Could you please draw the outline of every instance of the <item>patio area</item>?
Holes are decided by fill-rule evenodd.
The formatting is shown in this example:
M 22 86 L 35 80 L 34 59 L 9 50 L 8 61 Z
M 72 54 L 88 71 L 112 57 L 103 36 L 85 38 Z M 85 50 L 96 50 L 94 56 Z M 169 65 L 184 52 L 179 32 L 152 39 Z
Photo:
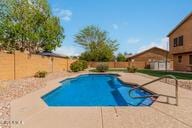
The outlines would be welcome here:
M 23 124 L 16 124 L 11 126 L 14 128 L 54 128 L 52 127 L 61 128 L 119 128 L 169 128 L 188 128 L 192 127 L 192 93 L 190 90 L 179 88 L 179 106 L 171 105 L 175 103 L 175 99 L 169 99 L 169 103 L 166 103 L 167 99 L 163 97 L 159 97 L 150 107 L 48 107 L 40 97 L 49 92 L 60 85 L 60 81 L 70 77 L 74 77 L 80 74 L 78 73 L 71 76 L 61 77 L 46 81 L 46 86 L 38 90 L 17 99 L 11 102 L 11 121 L 21 121 Z M 174 86 L 160 82 L 159 82 L 146 86 L 146 88 L 154 92 L 163 94 L 171 96 L 174 96 Z M 151 81 L 152 79 L 147 77 L 136 74 L 126 73 L 117 73 L 120 75 L 120 79 L 128 83 L 133 83 L 142 84 Z M 86 73 L 79 73 L 84 74 Z

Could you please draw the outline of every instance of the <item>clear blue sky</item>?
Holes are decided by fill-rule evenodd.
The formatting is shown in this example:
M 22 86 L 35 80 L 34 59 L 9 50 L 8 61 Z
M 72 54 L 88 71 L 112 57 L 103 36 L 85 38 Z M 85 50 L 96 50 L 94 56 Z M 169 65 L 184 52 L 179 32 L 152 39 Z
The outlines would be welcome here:
M 192 11 L 192 0 L 49 0 L 52 10 L 54 14 L 60 17 L 63 26 L 65 30 L 66 39 L 63 42 L 62 47 L 56 50 L 56 52 L 67 55 L 77 55 L 84 50 L 81 47 L 74 43 L 74 35 L 79 32 L 79 30 L 88 25 L 96 25 L 109 32 L 110 37 L 117 40 L 120 45 L 117 52 L 121 52 L 136 53 L 153 46 L 158 46 L 166 49 L 166 41 L 167 43 L 166 35 L 186 16 Z

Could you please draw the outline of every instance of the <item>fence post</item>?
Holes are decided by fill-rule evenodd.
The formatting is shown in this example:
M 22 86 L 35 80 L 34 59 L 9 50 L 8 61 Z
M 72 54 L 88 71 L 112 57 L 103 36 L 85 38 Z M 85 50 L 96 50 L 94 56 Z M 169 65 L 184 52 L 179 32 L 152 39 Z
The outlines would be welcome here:
M 68 58 L 67 61 L 67 71 L 69 71 L 68 66 Z
M 15 50 L 13 55 L 14 63 L 14 80 L 16 80 L 16 61 L 15 63 L 16 59 L 16 55 Z
M 54 61 L 54 57 L 51 57 L 52 67 L 52 72 L 53 74 L 53 70 L 54 66 L 53 67 L 54 62 L 52 61 Z

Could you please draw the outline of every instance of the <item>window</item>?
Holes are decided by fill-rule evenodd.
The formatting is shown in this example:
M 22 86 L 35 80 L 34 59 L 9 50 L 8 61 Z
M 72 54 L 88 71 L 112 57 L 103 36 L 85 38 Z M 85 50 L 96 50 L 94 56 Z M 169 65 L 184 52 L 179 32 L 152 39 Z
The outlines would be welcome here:
M 191 64 L 192 66 L 192 55 L 189 55 L 189 64 Z
M 174 41 L 174 47 L 178 47 L 177 46 L 178 39 L 177 41 L 178 38 L 175 38 Z
M 174 38 L 174 47 L 181 46 L 183 46 L 184 41 L 184 37 L 182 36 L 181 36 L 177 38 Z
M 182 61 L 182 56 L 178 56 L 178 63 L 181 63 Z
M 179 39 L 179 43 L 178 44 L 179 46 L 183 46 L 183 36 L 180 36 Z

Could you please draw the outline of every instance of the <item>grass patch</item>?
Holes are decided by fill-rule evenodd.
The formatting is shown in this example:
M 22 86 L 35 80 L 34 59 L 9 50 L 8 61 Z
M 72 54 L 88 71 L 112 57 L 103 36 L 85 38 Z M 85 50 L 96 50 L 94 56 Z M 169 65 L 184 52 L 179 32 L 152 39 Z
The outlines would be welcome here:
M 137 72 L 149 75 L 157 77 L 160 77 L 166 75 L 174 75 L 177 79 L 192 80 L 192 73 L 185 73 L 173 72 L 167 71 L 169 72 L 163 71 L 157 71 L 146 69 L 141 69 L 137 70 Z

